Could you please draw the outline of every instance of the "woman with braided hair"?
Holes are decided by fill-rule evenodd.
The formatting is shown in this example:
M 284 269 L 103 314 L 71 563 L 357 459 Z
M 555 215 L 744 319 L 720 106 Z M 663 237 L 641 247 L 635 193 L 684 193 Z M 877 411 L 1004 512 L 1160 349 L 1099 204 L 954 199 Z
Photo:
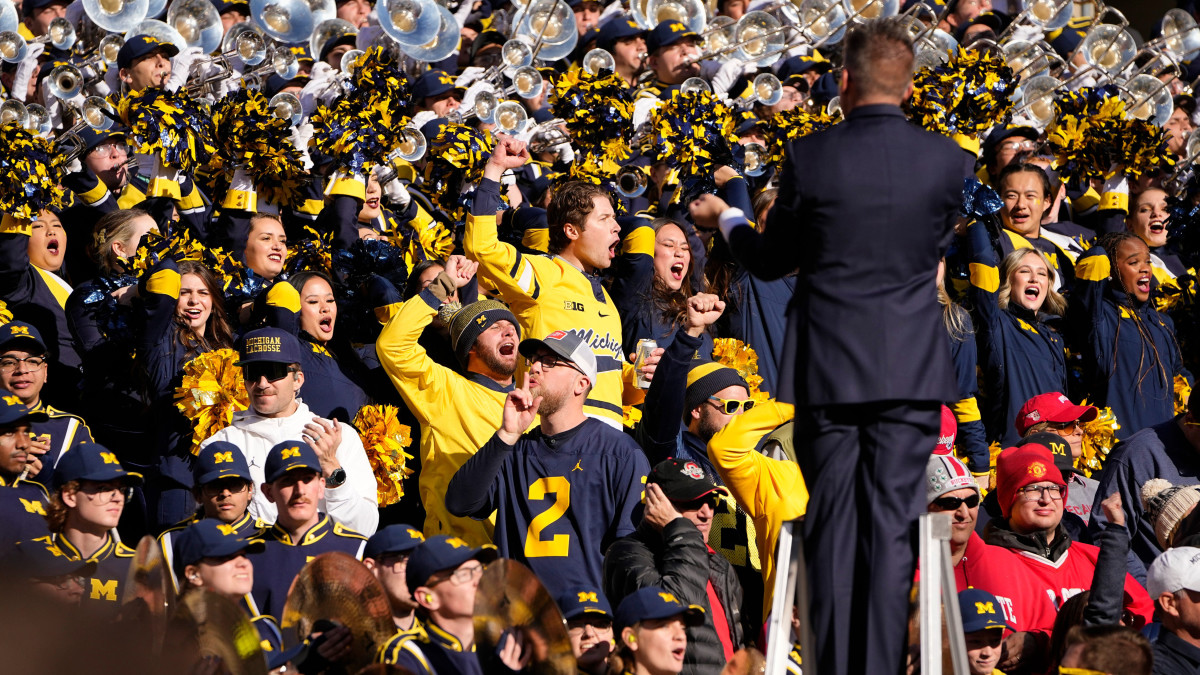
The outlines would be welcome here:
M 1191 383 L 1193 377 L 1184 367 L 1171 319 L 1156 309 L 1151 299 L 1156 287 L 1149 248 L 1135 233 L 1124 231 L 1105 234 L 1077 262 L 1070 317 L 1082 335 L 1087 336 L 1084 352 L 1085 381 L 1094 405 L 1111 407 L 1121 427 L 1115 434 L 1123 439 L 1143 428 L 1169 420 L 1174 416 L 1174 379 L 1180 374 Z

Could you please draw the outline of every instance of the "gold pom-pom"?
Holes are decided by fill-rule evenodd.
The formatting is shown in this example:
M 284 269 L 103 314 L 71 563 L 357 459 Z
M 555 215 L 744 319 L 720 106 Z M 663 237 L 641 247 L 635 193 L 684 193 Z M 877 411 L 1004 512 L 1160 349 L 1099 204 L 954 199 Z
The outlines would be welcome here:
M 241 367 L 235 365 L 240 356 L 234 349 L 225 348 L 202 354 L 185 364 L 182 383 L 175 391 L 175 406 L 191 421 L 193 429 L 192 452 L 197 454 L 200 443 L 231 424 L 234 413 L 248 409 L 248 395 L 244 385 Z
M 11 322 L 14 318 L 12 312 L 8 308 L 4 300 L 0 300 L 0 326 Z
M 758 358 L 754 349 L 746 345 L 742 341 L 731 338 L 719 338 L 714 340 L 714 348 L 712 357 L 715 362 L 738 371 L 750 386 L 749 397 L 759 403 L 770 400 L 770 394 L 759 389 L 764 379 L 758 375 Z
M 993 441 L 989 446 L 989 464 L 991 468 L 989 472 L 988 490 L 983 492 L 991 491 L 995 489 L 997 480 L 996 463 L 997 458 L 1004 448 L 999 441 Z
M 1088 476 L 1100 471 L 1112 448 L 1116 443 L 1115 431 L 1121 428 L 1111 408 L 1107 407 L 1100 409 L 1099 415 L 1093 420 L 1083 425 L 1082 455 L 1076 462 L 1076 468 Z M 1089 405 L 1086 399 L 1080 405 Z
M 410 427 L 398 422 L 398 408 L 388 405 L 370 405 L 361 407 L 353 422 L 359 433 L 376 478 L 379 507 L 385 507 L 397 503 L 404 495 L 403 480 L 414 472 L 406 464 L 413 456 L 405 451 L 412 443 Z
M 623 425 L 628 428 L 631 429 L 635 428 L 642 418 L 642 411 L 640 407 L 632 405 L 627 405 L 622 408 L 623 414 Z
M 1192 388 L 1183 375 L 1176 374 L 1174 378 L 1174 411 L 1176 415 L 1188 412 L 1188 402 L 1191 394 Z

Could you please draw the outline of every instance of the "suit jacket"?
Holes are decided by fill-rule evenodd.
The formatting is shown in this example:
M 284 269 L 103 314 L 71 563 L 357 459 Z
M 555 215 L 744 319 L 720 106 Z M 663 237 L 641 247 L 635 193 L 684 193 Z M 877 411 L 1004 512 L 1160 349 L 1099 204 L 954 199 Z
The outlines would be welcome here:
M 730 246 L 739 262 L 757 277 L 772 279 L 798 268 L 795 292 L 788 309 L 788 335 L 780 371 L 779 395 L 784 402 L 794 392 L 796 405 L 817 406 L 895 400 L 950 401 L 958 398 L 947 335 L 935 293 L 936 267 L 952 239 L 964 178 L 972 175 L 973 161 L 951 140 L 908 123 L 899 107 L 875 105 L 853 108 L 845 122 L 788 144 L 778 196 L 763 235 L 746 226 L 730 232 Z

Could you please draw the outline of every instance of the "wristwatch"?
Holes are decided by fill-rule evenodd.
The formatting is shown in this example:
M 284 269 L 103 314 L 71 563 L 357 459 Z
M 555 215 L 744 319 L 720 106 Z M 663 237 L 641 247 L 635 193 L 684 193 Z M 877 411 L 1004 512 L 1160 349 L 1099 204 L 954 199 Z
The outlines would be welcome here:
M 339 487 L 345 483 L 347 478 L 345 470 L 339 467 L 332 472 L 326 479 L 326 488 L 335 488 Z

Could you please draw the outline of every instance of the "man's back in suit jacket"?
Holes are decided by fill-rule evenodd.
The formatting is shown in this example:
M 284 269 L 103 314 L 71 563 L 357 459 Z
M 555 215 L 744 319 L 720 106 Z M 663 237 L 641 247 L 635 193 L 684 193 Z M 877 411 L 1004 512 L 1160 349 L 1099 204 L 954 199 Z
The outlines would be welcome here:
M 961 197 L 962 179 L 972 174 L 971 159 L 953 141 L 908 123 L 900 109 L 890 104 L 855 107 L 845 122 L 794 141 L 788 147 L 778 198 L 768 220 L 765 238 L 751 237 L 749 228 L 734 230 L 730 247 L 756 276 L 776 277 L 798 268 L 797 288 L 789 309 L 789 348 L 785 349 L 779 389 L 784 398 L 794 390 L 798 406 L 817 406 L 891 400 L 949 401 L 958 396 L 935 288 L 936 265 L 949 244 Z

